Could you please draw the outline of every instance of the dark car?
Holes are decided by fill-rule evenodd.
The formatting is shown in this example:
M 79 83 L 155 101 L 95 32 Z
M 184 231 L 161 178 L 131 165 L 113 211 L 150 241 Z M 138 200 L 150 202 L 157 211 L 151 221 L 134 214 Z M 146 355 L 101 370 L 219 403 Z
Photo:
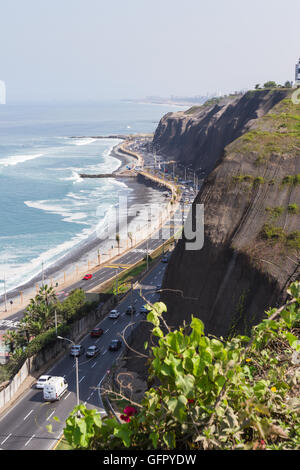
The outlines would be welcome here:
M 112 340 L 109 346 L 109 350 L 112 351 L 116 351 L 120 349 L 122 345 L 122 344 L 121 340 L 115 339 L 113 340 Z
M 162 263 L 168 263 L 168 257 L 167 256 L 163 256 L 163 258 L 161 260 Z
M 136 313 L 136 311 L 135 307 L 131 306 L 128 306 L 127 311 L 126 309 L 126 314 L 128 315 L 132 315 Z
M 88 280 L 92 278 L 92 274 L 86 274 L 83 278 L 83 280 Z
M 99 328 L 95 328 L 90 332 L 90 336 L 93 337 L 100 337 L 103 333 L 103 329 Z

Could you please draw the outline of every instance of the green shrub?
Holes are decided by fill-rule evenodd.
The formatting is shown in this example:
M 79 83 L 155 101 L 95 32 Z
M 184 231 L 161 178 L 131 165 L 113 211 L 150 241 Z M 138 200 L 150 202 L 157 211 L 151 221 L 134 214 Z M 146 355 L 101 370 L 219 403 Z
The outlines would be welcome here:
M 275 206 L 277 207 L 267 207 L 265 210 L 274 218 L 276 218 L 283 214 L 284 211 L 284 207 L 280 206 Z
M 264 239 L 272 241 L 277 241 L 284 240 L 285 238 L 285 233 L 282 227 L 274 226 L 270 224 L 265 224 L 262 229 L 261 232 L 261 237 Z
M 289 175 L 285 176 L 282 180 L 282 185 L 296 185 L 300 184 L 300 174 L 297 174 L 293 175 Z
M 300 249 L 300 231 L 296 231 L 289 233 L 286 237 L 286 244 L 291 248 L 293 248 Z
M 300 282 L 291 285 L 288 291 L 290 300 L 278 310 L 270 309 L 261 323 L 251 329 L 251 337 L 236 336 L 228 340 L 205 335 L 203 321 L 192 316 L 191 323 L 174 331 L 168 327 L 163 316 L 167 306 L 160 302 L 150 306 L 147 321 L 152 324 L 152 335 L 157 337 L 157 346 L 150 348 L 148 379 L 150 384 L 141 403 L 133 403 L 125 408 L 119 420 L 114 417 L 101 417 L 96 409 L 89 409 L 82 405 L 76 406 L 66 421 L 64 436 L 73 449 L 104 450 L 128 449 L 139 450 L 148 449 L 169 450 L 295 450 L 300 448 L 299 405 L 298 389 L 300 380 L 298 368 L 293 365 L 293 358 L 300 353 L 298 342 L 300 319 Z
M 295 203 L 288 205 L 288 209 L 287 209 L 289 214 L 298 214 L 299 210 L 299 206 Z

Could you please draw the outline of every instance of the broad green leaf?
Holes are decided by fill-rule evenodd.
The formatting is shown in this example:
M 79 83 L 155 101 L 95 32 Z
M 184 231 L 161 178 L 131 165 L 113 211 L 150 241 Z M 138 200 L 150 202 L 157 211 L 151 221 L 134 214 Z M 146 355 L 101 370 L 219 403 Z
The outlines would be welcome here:
M 167 405 L 169 409 L 177 419 L 181 422 L 185 419 L 186 414 L 186 410 L 187 400 L 185 396 L 181 395 L 177 397 L 179 398 L 174 398 L 170 399 L 167 403 Z

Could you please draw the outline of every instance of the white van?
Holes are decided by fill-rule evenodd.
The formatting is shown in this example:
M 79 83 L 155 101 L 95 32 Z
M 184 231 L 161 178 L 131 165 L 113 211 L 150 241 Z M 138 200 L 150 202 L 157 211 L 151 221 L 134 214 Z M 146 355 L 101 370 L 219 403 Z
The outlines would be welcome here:
M 53 376 L 44 386 L 43 391 L 43 396 L 44 400 L 48 401 L 52 401 L 59 400 L 62 395 L 67 391 L 68 387 L 68 385 L 64 377 Z

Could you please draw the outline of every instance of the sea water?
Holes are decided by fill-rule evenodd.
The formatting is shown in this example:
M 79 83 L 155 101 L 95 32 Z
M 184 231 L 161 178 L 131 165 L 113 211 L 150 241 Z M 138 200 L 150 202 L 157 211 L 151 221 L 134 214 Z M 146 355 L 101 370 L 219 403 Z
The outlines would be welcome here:
M 102 136 L 153 132 L 162 116 L 174 108 L 167 105 L 157 105 L 120 102 L 103 102 L 92 104 L 9 104 L 0 106 L 0 282 L 0 294 L 2 294 L 4 277 L 7 291 L 33 278 L 41 269 L 41 265 L 50 266 L 89 237 L 97 225 L 101 224 L 101 213 L 104 221 L 111 208 L 118 204 L 119 196 L 129 194 L 131 190 L 124 182 L 111 179 L 81 179 L 79 173 L 110 173 L 118 168 L 122 162 L 110 155 L 110 151 L 121 140 L 115 139 L 97 139 L 92 136 Z

